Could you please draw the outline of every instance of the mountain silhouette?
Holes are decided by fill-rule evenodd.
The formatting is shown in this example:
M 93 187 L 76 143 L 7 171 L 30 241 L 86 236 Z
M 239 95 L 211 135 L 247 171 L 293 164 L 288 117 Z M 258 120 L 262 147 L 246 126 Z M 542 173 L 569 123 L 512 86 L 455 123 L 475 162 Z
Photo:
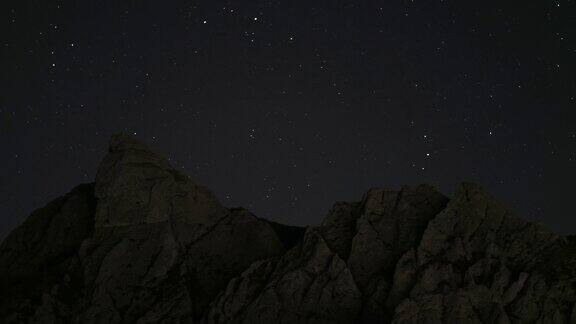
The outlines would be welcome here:
M 166 159 L 150 151 L 145 144 L 123 134 L 112 136 L 108 152 L 100 165 L 94 183 L 80 185 L 64 196 L 35 211 L 17 228 L 8 235 L 0 245 L 0 322 L 5 323 L 576 323 L 576 237 L 558 235 L 540 224 L 523 220 L 475 184 L 462 183 L 450 199 L 428 185 L 396 189 L 369 189 L 360 201 L 336 203 L 318 226 L 301 227 L 284 225 L 260 218 L 243 208 L 227 208 L 207 189 L 170 166 Z

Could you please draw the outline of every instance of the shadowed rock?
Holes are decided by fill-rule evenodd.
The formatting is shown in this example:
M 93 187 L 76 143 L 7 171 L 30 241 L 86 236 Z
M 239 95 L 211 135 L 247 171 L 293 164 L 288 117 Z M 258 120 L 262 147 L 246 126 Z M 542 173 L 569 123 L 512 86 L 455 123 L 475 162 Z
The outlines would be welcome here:
M 297 323 L 337 322 L 357 323 L 575 323 L 576 317 L 576 246 L 568 240 L 547 230 L 543 226 L 521 220 L 477 186 L 465 183 L 460 186 L 454 199 L 450 201 L 427 185 L 413 189 L 406 187 L 399 191 L 380 189 L 371 189 L 361 202 L 336 204 L 319 227 L 308 231 L 302 244 L 288 252 L 280 261 L 276 259 L 256 263 L 241 276 L 232 280 L 225 291 L 216 298 L 204 319 L 205 323 L 266 322 Z M 329 303 L 320 298 L 313 302 L 308 296 L 327 296 L 334 279 L 322 281 L 323 285 L 315 285 L 311 279 L 335 278 L 331 267 L 324 267 L 307 271 L 295 266 L 311 262 L 307 256 L 316 248 L 306 243 L 311 236 L 318 237 L 325 255 L 339 256 L 335 260 L 346 260 L 341 270 L 355 283 L 347 282 L 337 290 L 346 292 L 346 307 L 339 307 L 337 312 L 331 308 L 343 299 L 341 295 L 333 294 Z M 286 286 L 278 283 L 285 279 L 291 283 Z
M 208 323 L 329 323 L 349 323 L 355 320 L 361 308 L 361 295 L 345 262 L 336 254 L 330 250 L 320 235 L 313 229 L 309 229 L 300 244 L 289 251 L 279 260 L 273 259 L 255 263 L 239 278 L 233 279 L 225 290 L 213 303 L 203 322 Z
M 52 313 L 62 314 L 66 317 L 71 316 L 69 304 L 82 294 L 77 289 L 81 284 L 81 269 L 78 254 L 78 248 L 83 240 L 90 236 L 92 231 L 95 202 L 93 191 L 93 183 L 79 186 L 66 195 L 55 200 L 43 208 L 32 213 L 23 224 L 10 233 L 0 245 L 0 314 L 1 322 L 14 323 L 21 323 L 34 318 L 35 314 L 41 312 L 47 315 L 31 321 L 37 322 L 41 319 L 50 322 L 56 320 L 59 316 Z
M 394 323 L 469 323 L 571 323 L 575 298 L 574 277 L 563 280 L 546 280 L 541 266 L 548 254 L 560 250 L 571 249 L 565 238 L 551 232 L 539 224 L 527 222 L 515 216 L 505 207 L 496 201 L 476 185 L 465 183 L 460 186 L 455 197 L 444 210 L 430 222 L 418 245 L 404 255 L 396 268 L 394 284 L 387 305 L 396 307 Z
M 283 244 L 268 223 L 241 209 L 228 210 L 220 204 L 212 193 L 170 167 L 166 160 L 148 150 L 145 145 L 123 135 L 116 135 L 111 139 L 109 151 L 98 170 L 95 186 L 76 191 L 36 212 L 0 246 L 0 260 L 4 279 L 18 277 L 25 282 L 37 277 L 42 278 L 30 288 L 34 291 L 23 301 L 16 301 L 16 306 L 4 301 L 1 308 L 7 319 L 33 318 L 38 321 L 75 321 L 85 323 L 100 323 L 172 321 L 197 318 L 211 299 L 226 285 L 229 280 L 243 271 L 254 261 L 280 255 L 284 250 Z M 63 300 L 58 292 L 69 277 L 75 278 L 76 298 Z M 8 290 L 21 290 L 9 280 L 2 280 Z M 55 266 L 60 273 L 51 278 L 44 273 Z
M 319 226 L 304 228 L 284 225 L 258 218 L 244 208 L 225 208 L 210 191 L 173 169 L 165 159 L 153 153 L 142 143 L 120 134 L 111 139 L 108 153 L 99 167 L 95 183 L 80 186 L 35 212 L 0 244 L 0 322 L 5 323 L 306 323 L 576 323 L 576 239 L 557 235 L 541 225 L 523 220 L 474 184 L 463 183 L 451 200 L 427 185 L 398 190 L 370 189 L 361 201 L 336 203 Z

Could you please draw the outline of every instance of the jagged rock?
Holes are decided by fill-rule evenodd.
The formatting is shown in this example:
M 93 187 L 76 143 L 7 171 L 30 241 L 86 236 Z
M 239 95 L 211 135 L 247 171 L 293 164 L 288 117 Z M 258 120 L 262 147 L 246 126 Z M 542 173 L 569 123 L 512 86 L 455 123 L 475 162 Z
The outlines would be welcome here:
M 13 280 L 35 274 L 44 269 L 48 263 L 54 262 L 58 259 L 63 260 L 74 254 L 76 248 L 90 233 L 93 221 L 89 216 L 93 213 L 95 202 L 93 196 L 93 184 L 80 185 L 63 197 L 57 199 L 43 208 L 36 211 L 20 226 L 8 236 L 0 247 L 0 276 L 6 280 Z
M 364 305 L 361 319 L 368 322 L 385 320 L 389 318 L 393 310 L 385 306 L 392 282 L 392 275 L 396 264 L 402 255 L 416 243 L 420 238 L 429 221 L 445 207 L 448 199 L 428 185 L 421 185 L 414 189 L 405 187 L 400 191 L 373 189 L 366 194 L 361 205 L 356 223 L 356 232 L 352 240 L 350 255 L 347 262 L 356 281 L 364 294 Z
M 549 231 L 539 224 L 523 221 L 475 185 L 464 183 L 445 209 L 430 221 L 415 251 L 407 252 L 396 268 L 394 288 L 391 295 L 398 304 L 393 323 L 457 323 L 468 322 L 487 323 L 499 321 L 505 323 L 569 323 L 572 308 L 576 299 L 574 279 L 548 281 L 540 269 L 549 252 L 574 248 L 567 245 L 566 239 Z M 402 294 L 407 298 L 398 303 Z
M 356 232 L 356 223 L 358 216 L 357 211 L 359 207 L 360 203 L 353 203 L 339 202 L 334 205 L 325 218 L 319 228 L 321 234 L 326 242 L 334 252 L 338 254 L 343 260 L 347 260 L 350 254 L 350 252 L 352 241 Z
M 537 224 L 522 220 L 476 185 L 463 183 L 451 200 L 427 185 L 398 190 L 370 189 L 361 201 L 336 203 L 319 226 L 303 229 L 260 219 L 243 208 L 224 208 L 210 191 L 173 169 L 165 159 L 153 153 L 143 144 L 123 135 L 112 137 L 109 150 L 98 171 L 95 183 L 80 186 L 34 213 L 0 244 L 0 322 L 5 323 L 427 323 L 576 323 L 576 237 L 562 237 Z
M 7 323 L 22 323 L 36 314 L 44 313 L 49 317 L 54 317 L 65 308 L 58 306 L 77 298 L 78 292 L 70 286 L 76 284 L 79 267 L 77 248 L 83 240 L 91 234 L 95 204 L 92 184 L 78 186 L 64 197 L 56 199 L 45 207 L 36 211 L 21 225 L 9 234 L 0 246 L 0 318 Z
M 368 191 L 361 203 L 337 203 L 319 227 L 308 230 L 304 243 L 313 232 L 340 259 L 346 260 L 346 266 L 360 294 L 361 303 L 354 318 L 341 314 L 337 317 L 327 319 L 317 314 L 327 306 L 321 304 L 317 306 L 317 312 L 311 311 L 304 302 L 307 296 L 299 291 L 314 291 L 306 277 L 292 276 L 287 301 L 267 291 L 277 292 L 277 278 L 293 267 L 275 259 L 257 263 L 241 276 L 232 280 L 225 291 L 211 304 L 208 314 L 204 319 L 206 323 L 250 322 L 307 322 L 422 323 L 574 323 L 575 291 L 574 262 L 576 247 L 564 238 L 552 233 L 540 225 L 523 221 L 475 185 L 464 183 L 451 201 L 428 186 L 420 186 L 414 189 L 404 188 L 400 191 L 377 189 Z M 304 244 L 286 253 L 301 259 L 302 249 L 314 250 Z M 552 277 L 545 265 L 559 268 Z M 294 316 L 294 299 L 300 306 L 298 316 Z
M 310 229 L 305 234 L 302 243 L 287 252 L 285 256 L 277 260 L 270 260 L 256 263 L 240 277 L 232 280 L 225 291 L 213 302 L 203 323 L 349 323 L 355 320 L 361 307 L 361 295 L 344 261 L 328 247 L 316 230 Z
M 50 322 L 69 321 L 87 323 L 149 322 L 164 321 L 192 321 L 200 316 L 205 307 L 230 279 L 242 272 L 254 261 L 280 255 L 284 250 L 284 245 L 269 223 L 242 209 L 225 209 L 211 192 L 171 168 L 165 159 L 149 151 L 145 145 L 123 135 L 117 135 L 112 138 L 109 151 L 98 171 L 95 185 L 78 189 L 35 213 L 0 246 L 0 262 L 4 279 L 20 278 L 26 285 L 32 278 L 41 277 L 42 290 L 36 282 L 30 287 L 31 293 L 23 293 L 23 300 L 14 303 L 6 293 L 0 308 L 5 317 L 17 322 L 26 318 L 38 322 Z M 63 300 L 58 296 L 68 287 L 62 282 L 65 275 L 74 279 L 75 298 Z M 7 279 L 1 282 L 10 291 L 22 289 Z M 54 268 L 54 278 L 48 278 L 44 273 L 47 266 L 50 271 Z
M 187 177 L 174 170 L 165 159 L 149 151 L 144 144 L 136 141 L 125 135 L 120 134 L 112 137 L 110 144 L 109 152 L 103 160 L 97 173 L 95 193 L 98 203 L 95 218 L 95 228 L 117 227 L 149 223 L 156 223 L 166 221 L 179 222 L 189 224 L 209 225 L 216 223 L 227 211 L 221 206 L 214 195 L 205 188 L 194 183 Z
M 363 294 L 363 306 L 359 319 L 363 321 L 381 321 L 390 318 L 393 311 L 385 305 L 392 283 L 392 276 L 395 265 L 401 256 L 417 242 L 429 221 L 446 206 L 448 199 L 428 185 L 422 185 L 414 189 L 406 187 L 399 191 L 380 189 L 372 189 L 368 191 L 361 202 L 336 204 L 328 214 L 319 228 L 319 231 L 329 246 L 342 258 L 346 260 L 355 281 Z
M 86 244 L 94 248 L 88 247 L 82 260 L 85 265 L 85 282 L 89 292 L 87 299 L 83 302 L 85 309 L 79 318 L 80 322 L 132 322 L 144 318 L 155 321 L 188 317 L 192 319 L 199 317 L 206 305 L 230 279 L 245 269 L 254 261 L 280 254 L 284 250 L 281 241 L 268 223 L 241 209 L 229 210 L 221 206 L 213 194 L 171 168 L 165 160 L 151 152 L 143 145 L 125 136 L 120 135 L 112 138 L 109 152 L 97 173 L 95 193 L 98 201 L 95 217 L 95 236 Z M 157 300 L 159 293 L 163 296 L 162 300 Z M 151 315 L 149 308 L 155 309 Z

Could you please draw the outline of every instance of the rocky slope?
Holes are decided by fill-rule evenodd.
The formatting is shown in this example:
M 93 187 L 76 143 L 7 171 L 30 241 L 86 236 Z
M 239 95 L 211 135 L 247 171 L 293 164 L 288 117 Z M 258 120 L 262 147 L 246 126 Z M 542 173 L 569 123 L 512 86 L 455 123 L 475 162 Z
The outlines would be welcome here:
M 311 323 L 576 323 L 576 238 L 558 236 L 540 225 L 522 220 L 476 185 L 465 183 L 459 186 L 452 200 L 426 185 L 398 190 L 371 189 L 360 202 L 336 203 L 320 225 L 304 229 L 266 221 L 241 208 L 229 209 L 222 206 L 211 192 L 175 170 L 161 157 L 149 151 L 146 146 L 126 136 L 118 135 L 112 138 L 109 151 L 98 171 L 95 183 L 83 185 L 35 212 L 0 244 L 0 322 L 5 323 Z

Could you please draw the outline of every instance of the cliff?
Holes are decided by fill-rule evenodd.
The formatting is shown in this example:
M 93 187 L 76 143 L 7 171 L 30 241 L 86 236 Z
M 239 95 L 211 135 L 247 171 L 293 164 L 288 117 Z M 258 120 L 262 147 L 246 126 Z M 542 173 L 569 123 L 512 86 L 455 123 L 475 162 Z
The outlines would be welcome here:
M 320 323 L 576 323 L 576 238 L 557 235 L 541 225 L 523 220 L 475 184 L 462 183 L 451 200 L 428 185 L 397 190 L 370 189 L 360 201 L 336 203 L 320 225 L 306 228 L 288 226 L 261 219 L 243 208 L 225 208 L 210 191 L 172 168 L 164 158 L 152 152 L 142 143 L 123 135 L 111 138 L 109 150 L 100 166 L 94 183 L 81 185 L 35 212 L 20 226 L 7 236 L 0 246 L 0 321 L 4 323 Z

